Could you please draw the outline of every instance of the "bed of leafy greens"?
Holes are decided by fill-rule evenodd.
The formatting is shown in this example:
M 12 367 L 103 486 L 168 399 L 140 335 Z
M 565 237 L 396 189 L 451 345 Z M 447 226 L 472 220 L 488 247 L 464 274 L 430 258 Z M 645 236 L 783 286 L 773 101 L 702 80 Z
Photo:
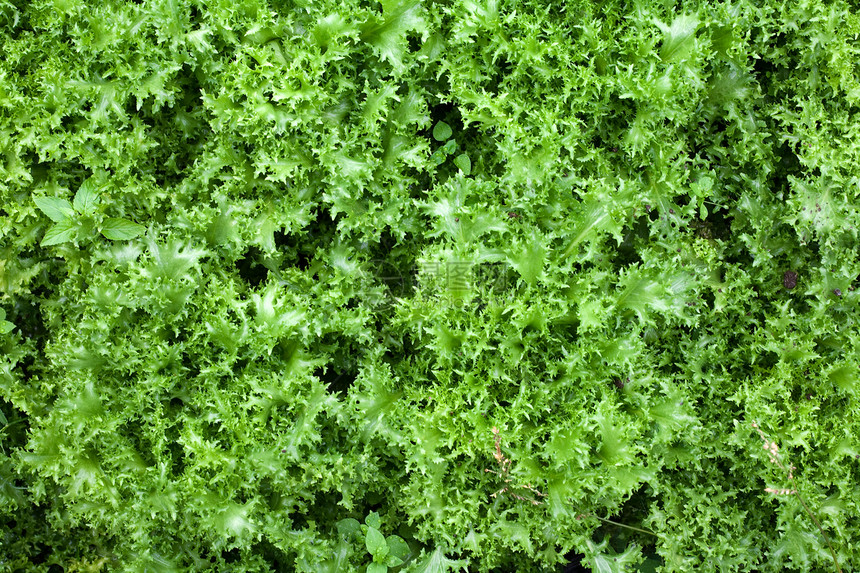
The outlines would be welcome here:
M 458 0 L 0 0 L 0 571 L 148 571 L 449 572 L 849 571 L 860 568 L 860 314 L 860 16 L 857 1 Z

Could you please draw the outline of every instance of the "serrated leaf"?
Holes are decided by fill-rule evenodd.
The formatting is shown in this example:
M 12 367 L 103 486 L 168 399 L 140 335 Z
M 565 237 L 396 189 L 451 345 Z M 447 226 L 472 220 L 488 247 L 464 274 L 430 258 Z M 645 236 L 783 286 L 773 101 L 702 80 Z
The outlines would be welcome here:
M 695 45 L 695 34 L 699 21 L 694 15 L 682 15 L 675 18 L 670 26 L 668 26 L 656 20 L 655 23 L 664 33 L 664 38 L 660 56 L 663 61 L 680 61 L 687 58 Z
M 353 553 L 352 544 L 342 538 L 338 542 L 335 547 L 332 557 L 323 563 L 319 569 L 321 573 L 339 573 L 346 570 L 349 560 L 349 556 Z
M 835 368 L 829 372 L 828 377 L 831 382 L 843 391 L 848 391 L 857 385 L 858 378 L 856 365 L 844 365 Z
M 108 218 L 103 223 L 101 231 L 102 235 L 111 240 L 125 240 L 134 238 L 142 234 L 146 230 L 143 226 L 125 219 L 117 218 Z
M 570 242 L 562 254 L 562 258 L 566 258 L 573 254 L 579 244 L 595 240 L 603 232 L 608 232 L 616 236 L 620 229 L 620 225 L 614 220 L 608 206 L 602 202 L 593 200 L 585 203 L 581 208 L 581 212 L 576 214 L 572 219 Z
M 466 566 L 469 562 L 461 560 L 452 560 L 447 558 L 444 554 L 441 549 L 437 548 L 429 555 L 422 560 L 413 571 L 413 573 L 446 573 L 453 568 L 460 569 Z
M 388 556 L 389 550 L 388 546 L 384 537 L 380 531 L 373 527 L 368 527 L 365 541 L 368 552 L 373 556 L 375 561 L 383 561 Z
M 776 558 L 783 558 L 784 555 L 788 556 L 795 565 L 799 566 L 801 570 L 810 570 L 811 559 L 812 555 L 819 546 L 819 542 L 815 534 L 796 523 L 790 523 L 785 531 L 777 540 L 772 550 L 772 556 Z
M 432 132 L 434 139 L 440 142 L 448 140 L 452 136 L 453 132 L 451 127 L 443 121 L 439 121 L 434 127 Z
M 85 214 L 91 214 L 95 212 L 96 208 L 100 202 L 100 199 L 95 188 L 94 182 L 90 178 L 81 185 L 74 198 L 74 208 L 78 213 Z
M 586 540 L 591 557 L 587 560 L 592 567 L 592 571 L 602 573 L 621 573 L 632 570 L 632 568 L 642 561 L 641 548 L 635 545 L 629 545 L 623 553 L 610 553 L 604 552 L 608 546 L 608 540 L 604 539 L 599 545 L 594 543 L 590 540 Z
M 56 223 L 64 220 L 75 212 L 72 205 L 68 200 L 54 197 L 34 197 L 33 200 L 37 207 L 49 218 Z
M 76 224 L 70 219 L 66 219 L 57 223 L 48 229 L 40 244 L 42 246 L 50 246 L 60 244 L 71 240 L 76 235 Z
M 374 18 L 365 23 L 362 27 L 361 38 L 373 46 L 379 54 L 381 60 L 389 62 L 394 68 L 399 69 L 403 67 L 402 57 L 408 48 L 406 37 L 409 31 L 423 31 L 427 26 L 424 17 L 425 10 L 419 1 L 411 0 L 383 0 L 382 5 L 382 20 Z
M 522 248 L 514 251 L 508 255 L 508 260 L 521 276 L 526 283 L 533 284 L 542 276 L 546 255 L 546 250 L 540 243 L 534 242 Z
M 642 322 L 649 322 L 651 309 L 666 311 L 666 306 L 663 299 L 665 290 L 659 281 L 637 267 L 631 267 L 620 279 L 619 286 L 623 289 L 616 300 L 616 308 L 620 310 L 627 309 L 632 310 Z

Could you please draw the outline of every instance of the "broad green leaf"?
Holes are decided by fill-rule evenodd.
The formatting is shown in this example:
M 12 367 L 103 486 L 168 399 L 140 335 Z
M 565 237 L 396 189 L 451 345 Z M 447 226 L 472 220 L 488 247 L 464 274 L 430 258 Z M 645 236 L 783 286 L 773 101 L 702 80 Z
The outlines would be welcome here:
M 66 219 L 57 223 L 50 228 L 49 228 L 40 244 L 42 246 L 50 246 L 63 243 L 69 241 L 75 236 L 77 229 L 75 222 L 70 219 Z
M 428 163 L 431 165 L 436 166 L 440 165 L 446 161 L 447 155 L 442 147 L 441 147 L 434 152 L 428 159 Z
M 443 121 L 439 121 L 433 128 L 433 138 L 440 142 L 448 140 L 452 135 L 452 128 L 448 124 Z
M 355 534 L 360 532 L 360 524 L 355 518 L 346 518 L 337 522 L 336 525 L 338 532 L 342 537 L 351 538 Z
M 92 179 L 86 179 L 78 190 L 74 198 L 74 208 L 78 213 L 85 214 L 91 214 L 95 212 L 96 208 L 100 202 L 100 199 L 95 188 L 95 184 Z
M 388 569 L 387 565 L 383 563 L 374 562 L 369 564 L 367 568 L 367 573 L 386 573 Z
M 793 224 L 803 229 L 814 229 L 819 236 L 826 236 L 836 230 L 850 225 L 848 216 L 852 208 L 840 199 L 840 188 L 831 181 L 822 178 L 813 183 L 800 178 L 789 176 L 788 180 L 794 190 L 788 202 L 794 206 Z M 762 218 L 769 216 L 769 209 L 760 207 L 759 212 L 754 214 Z
M 585 440 L 580 434 L 580 430 L 570 427 L 557 429 L 551 439 L 545 444 L 545 448 L 552 454 L 552 458 L 559 463 L 566 463 L 570 461 L 581 461 L 588 458 L 588 446 L 585 442 Z
M 388 546 L 384 537 L 380 531 L 373 527 L 369 527 L 365 539 L 367 551 L 373 555 L 375 561 L 381 562 L 388 556 L 389 550 Z
M 403 538 L 396 535 L 389 535 L 386 539 L 391 555 L 398 558 L 403 562 L 407 559 L 411 552 L 410 548 Z
M 655 434 L 657 439 L 670 441 L 683 433 L 684 429 L 695 424 L 697 420 L 684 405 L 683 394 L 680 390 L 674 388 L 668 389 L 668 397 L 648 409 L 648 415 L 655 421 L 657 426 Z
M 463 153 L 454 158 L 454 162 L 457 167 L 462 170 L 465 175 L 471 175 L 471 161 L 468 155 Z
M 370 527 L 377 529 L 381 529 L 381 521 L 378 512 L 370 512 L 366 518 L 365 523 Z
M 142 234 L 146 230 L 143 226 L 125 219 L 117 218 L 108 218 L 103 223 L 101 231 L 102 235 L 111 240 L 125 240 L 134 238 Z
M 730 66 L 725 70 L 711 78 L 709 82 L 709 92 L 708 96 L 711 103 L 721 105 L 746 97 L 750 90 L 749 86 L 751 78 L 736 66 Z
M 631 458 L 630 446 L 625 436 L 623 424 L 619 423 L 607 404 L 600 404 L 594 418 L 600 430 L 602 438 L 602 444 L 598 452 L 599 457 L 609 466 L 616 466 L 628 464 Z
M 14 324 L 10 322 L 5 320 L 6 316 L 5 310 L 0 309 L 0 334 L 7 334 L 15 328 Z M 2 412 L 0 412 L 1 421 L 6 424 L 5 417 L 2 416 Z
M 38 208 L 49 218 L 56 223 L 64 220 L 75 212 L 72 205 L 68 200 L 54 197 L 34 197 L 33 199 Z

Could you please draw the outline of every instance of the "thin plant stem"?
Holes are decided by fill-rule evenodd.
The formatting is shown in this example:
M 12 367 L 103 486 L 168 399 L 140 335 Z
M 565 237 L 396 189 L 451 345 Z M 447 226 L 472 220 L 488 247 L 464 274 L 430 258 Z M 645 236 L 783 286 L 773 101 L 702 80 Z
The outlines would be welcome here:
M 801 502 L 805 510 L 814 523 L 825 540 L 829 549 L 838 573 L 842 573 L 842 570 L 840 566 L 834 549 L 829 538 L 825 532 L 819 521 L 810 509 L 798 489 L 796 495 Z M 791 481 L 794 482 L 793 476 Z
M 25 421 L 23 418 L 21 418 L 14 421 L 3 426 L 3 428 L 0 428 L 0 431 L 4 430 L 13 426 L 17 424 L 22 423 Z
M 583 514 L 577 517 L 583 518 L 584 517 L 592 517 L 604 522 L 618 526 L 624 528 L 654 536 L 660 538 L 661 536 L 652 531 L 628 525 L 614 521 L 609 519 L 603 518 L 594 514 Z
M 652 531 L 628 525 L 617 522 L 594 515 L 591 516 L 601 521 L 615 525 L 624 528 L 654 536 L 659 538 L 660 536 Z

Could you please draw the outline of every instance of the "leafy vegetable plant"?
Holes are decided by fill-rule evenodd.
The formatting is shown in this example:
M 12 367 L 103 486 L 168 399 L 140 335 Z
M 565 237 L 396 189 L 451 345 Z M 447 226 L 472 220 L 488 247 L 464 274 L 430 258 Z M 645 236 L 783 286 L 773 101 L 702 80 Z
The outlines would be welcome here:
M 434 573 L 524 571 L 798 572 L 860 570 L 860 420 L 860 250 L 860 15 L 848 0 L 623 1 L 426 0 L 146 0 L 0 1 L 0 571 L 250 571 Z

